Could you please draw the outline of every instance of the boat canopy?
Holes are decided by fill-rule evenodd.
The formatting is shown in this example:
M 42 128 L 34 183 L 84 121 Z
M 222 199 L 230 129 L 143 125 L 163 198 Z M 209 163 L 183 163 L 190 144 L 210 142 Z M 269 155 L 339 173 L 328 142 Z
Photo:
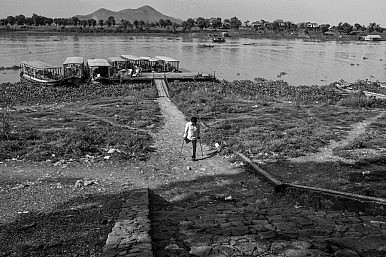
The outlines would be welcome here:
M 178 60 L 165 56 L 155 56 L 155 58 L 157 58 L 166 62 L 179 62 Z
M 146 61 L 151 61 L 149 60 L 153 57 L 147 56 L 142 56 L 137 58 L 139 59 L 137 60 Z
M 24 61 L 20 63 L 22 64 L 21 65 L 29 66 L 38 69 L 61 69 L 61 67 L 55 66 L 53 66 L 53 65 L 38 61 Z
M 117 62 L 126 62 L 127 60 L 122 57 L 110 57 L 107 59 L 110 63 Z
M 140 58 L 136 56 L 132 55 L 121 55 L 121 57 L 126 59 L 129 60 L 136 61 L 140 60 Z
M 110 67 L 110 66 L 109 62 L 105 59 L 88 59 L 87 63 L 89 67 L 100 67 L 105 66 Z
M 84 58 L 82 57 L 67 57 L 63 64 L 65 65 L 68 64 L 83 64 L 84 62 Z
M 168 66 L 170 67 L 166 69 L 169 70 L 178 70 L 179 68 L 179 61 L 175 59 L 165 56 L 155 56 L 155 58 L 157 58 L 161 60 L 166 63 L 167 67 Z

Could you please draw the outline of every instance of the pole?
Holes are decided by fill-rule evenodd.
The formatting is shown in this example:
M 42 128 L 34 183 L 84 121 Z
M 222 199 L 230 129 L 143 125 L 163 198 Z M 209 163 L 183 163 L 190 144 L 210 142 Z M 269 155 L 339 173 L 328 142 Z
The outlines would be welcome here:
M 203 156 L 203 152 L 202 147 L 201 140 L 199 139 L 201 151 L 202 156 Z
M 179 157 L 181 157 L 182 152 L 184 143 L 184 139 L 183 138 L 180 152 Z

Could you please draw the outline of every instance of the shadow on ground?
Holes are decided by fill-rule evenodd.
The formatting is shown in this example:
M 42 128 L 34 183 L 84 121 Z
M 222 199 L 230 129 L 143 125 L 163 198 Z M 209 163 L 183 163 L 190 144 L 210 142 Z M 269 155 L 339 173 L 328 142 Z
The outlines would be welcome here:
M 107 237 L 111 230 L 119 213 L 125 198 L 132 191 L 126 191 L 121 193 L 111 194 L 90 194 L 80 197 L 75 198 L 70 201 L 57 205 L 54 211 L 46 213 L 42 212 L 36 212 L 20 214 L 14 222 L 6 224 L 0 224 L 0 256 L 90 256 L 101 252 Z

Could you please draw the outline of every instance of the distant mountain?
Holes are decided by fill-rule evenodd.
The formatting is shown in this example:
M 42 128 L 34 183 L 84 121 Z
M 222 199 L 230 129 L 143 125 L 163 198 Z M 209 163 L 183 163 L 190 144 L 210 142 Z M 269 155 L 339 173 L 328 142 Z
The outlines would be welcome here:
M 146 22 L 157 22 L 161 19 L 168 19 L 173 22 L 180 23 L 182 22 L 182 20 L 174 17 L 167 16 L 157 11 L 153 8 L 147 5 L 144 6 L 137 9 L 126 9 L 116 12 L 102 8 L 90 14 L 86 15 L 78 15 L 74 16 L 82 20 L 95 19 L 96 21 L 101 20 L 105 21 L 111 16 L 113 16 L 117 24 L 121 22 L 122 19 L 132 22 L 135 20 L 142 20 Z

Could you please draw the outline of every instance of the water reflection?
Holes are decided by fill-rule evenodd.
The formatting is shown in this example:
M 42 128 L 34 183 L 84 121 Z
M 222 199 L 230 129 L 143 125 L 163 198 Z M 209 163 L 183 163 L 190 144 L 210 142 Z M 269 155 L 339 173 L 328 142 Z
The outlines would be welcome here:
M 192 71 L 212 73 L 215 71 L 220 78 L 229 80 L 242 79 L 253 79 L 259 77 L 270 79 L 282 79 L 294 85 L 325 84 L 342 79 L 353 81 L 373 76 L 373 79 L 386 80 L 386 55 L 385 48 L 386 42 L 320 42 L 309 40 L 281 40 L 234 38 L 228 38 L 227 42 L 217 44 L 212 48 L 199 48 L 198 44 L 213 44 L 210 37 L 197 34 L 174 37 L 167 37 L 148 35 L 141 36 L 135 35 L 110 35 L 106 36 L 94 35 L 85 36 L 73 35 L 46 36 L 42 35 L 0 35 L 0 54 L 1 66 L 10 66 L 15 65 L 25 60 L 39 60 L 55 65 L 61 65 L 67 56 L 81 56 L 85 58 L 106 58 L 123 54 L 131 54 L 139 56 L 148 56 L 163 55 L 172 57 L 180 60 L 182 68 Z M 0 82 L 19 80 L 17 71 L 0 71 Z

